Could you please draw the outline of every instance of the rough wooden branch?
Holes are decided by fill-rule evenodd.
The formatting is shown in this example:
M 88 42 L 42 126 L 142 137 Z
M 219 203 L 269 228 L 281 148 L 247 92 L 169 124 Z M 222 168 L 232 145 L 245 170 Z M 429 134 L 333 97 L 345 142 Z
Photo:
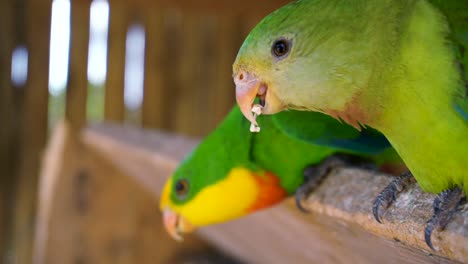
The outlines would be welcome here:
M 198 233 L 226 250 L 250 262 L 259 263 L 302 263 L 322 261 L 329 263 L 437 263 L 468 262 L 468 206 L 466 205 L 455 215 L 444 231 L 434 232 L 433 241 L 438 251 L 430 251 L 424 243 L 423 228 L 432 213 L 432 200 L 435 196 L 424 193 L 415 184 L 400 196 L 396 202 L 383 216 L 384 224 L 378 224 L 373 218 L 370 211 L 373 200 L 380 190 L 388 184 L 391 178 L 385 175 L 379 175 L 355 169 L 342 169 L 331 174 L 307 201 L 306 205 L 311 210 L 311 214 L 303 214 L 297 210 L 291 200 L 275 207 L 232 222 L 200 229 Z M 197 141 L 178 136 L 140 130 L 128 127 L 101 124 L 93 126 L 83 132 L 83 142 L 101 153 L 158 196 L 165 178 L 169 176 L 180 160 L 195 146 Z

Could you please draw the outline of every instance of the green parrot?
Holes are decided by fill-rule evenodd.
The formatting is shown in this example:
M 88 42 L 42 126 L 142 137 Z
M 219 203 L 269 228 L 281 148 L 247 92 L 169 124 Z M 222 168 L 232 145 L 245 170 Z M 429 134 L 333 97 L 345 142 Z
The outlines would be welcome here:
M 380 223 L 379 208 L 389 206 L 398 192 L 414 177 L 424 191 L 439 194 L 434 201 L 434 215 L 425 229 L 425 241 L 433 249 L 430 239 L 433 228 L 442 229 L 457 206 L 463 194 L 468 194 L 468 50 L 468 0 L 383 0 L 379 1 L 357 0 L 297 0 L 275 11 L 263 19 L 250 33 L 241 47 L 233 66 L 237 102 L 246 118 L 257 124 L 251 111 L 254 99 L 259 97 L 262 114 L 273 114 L 289 109 L 321 112 L 345 122 L 359 130 L 369 126 L 384 134 L 409 168 L 410 172 L 397 179 L 380 194 L 373 207 L 375 217 Z M 295 126 L 287 120 L 279 121 L 283 127 Z M 299 137 L 307 139 L 307 130 Z
M 306 196 L 331 169 L 338 167 L 359 164 L 352 160 L 356 157 L 370 161 L 385 172 L 397 173 L 407 169 L 384 136 L 373 130 L 366 130 L 359 131 L 321 113 L 291 111 L 279 114 L 282 118 L 289 119 L 307 120 L 307 125 L 303 125 L 302 129 L 314 131 L 316 144 L 292 137 L 296 131 L 292 130 L 284 131 L 275 123 L 276 116 L 260 116 L 259 121 L 264 129 L 261 133 L 250 133 L 248 128 L 250 124 L 241 113 L 240 109 L 236 106 L 219 126 L 196 147 L 191 154 L 186 157 L 166 183 L 161 196 L 160 203 L 166 229 L 174 239 L 181 240 L 184 233 L 188 233 L 198 227 L 227 221 L 276 204 L 297 190 L 296 201 L 300 208 L 300 200 Z

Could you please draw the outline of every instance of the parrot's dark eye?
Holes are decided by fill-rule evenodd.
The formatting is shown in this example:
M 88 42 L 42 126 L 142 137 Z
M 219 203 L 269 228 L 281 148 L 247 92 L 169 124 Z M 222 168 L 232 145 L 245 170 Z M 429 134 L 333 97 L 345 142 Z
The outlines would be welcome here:
M 280 58 L 284 57 L 289 53 L 290 49 L 290 41 L 286 40 L 288 39 L 281 38 L 276 40 L 275 40 L 272 46 L 272 53 L 275 57 Z
M 187 193 L 189 189 L 189 184 L 188 180 L 185 179 L 181 179 L 177 181 L 175 185 L 175 191 L 178 197 L 183 198 Z

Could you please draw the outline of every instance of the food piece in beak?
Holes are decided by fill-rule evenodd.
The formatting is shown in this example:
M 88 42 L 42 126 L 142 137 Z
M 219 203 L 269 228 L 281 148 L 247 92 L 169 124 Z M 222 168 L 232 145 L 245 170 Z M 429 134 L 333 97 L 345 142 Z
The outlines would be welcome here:
M 169 235 L 175 240 L 181 242 L 183 241 L 183 236 L 181 236 L 185 233 L 189 233 L 193 232 L 196 228 L 180 215 L 174 212 L 168 208 L 166 207 L 163 211 L 163 219 L 165 228 Z
M 256 121 L 256 117 L 260 115 L 261 115 L 263 106 L 259 104 L 255 104 L 252 108 L 251 110 L 254 114 L 253 113 L 253 118 L 255 122 L 252 122 L 250 128 L 250 132 L 260 132 L 260 128 L 257 123 Z

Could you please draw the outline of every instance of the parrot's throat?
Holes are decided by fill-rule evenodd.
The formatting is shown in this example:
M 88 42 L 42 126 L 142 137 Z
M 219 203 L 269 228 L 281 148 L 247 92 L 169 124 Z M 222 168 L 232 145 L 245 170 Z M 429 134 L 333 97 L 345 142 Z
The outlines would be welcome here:
M 249 212 L 253 212 L 276 204 L 286 198 L 288 194 L 285 189 L 281 186 L 279 178 L 273 174 L 266 171 L 264 175 L 255 175 L 255 180 L 258 187 L 258 191 L 257 196 L 254 202 L 247 210 Z
M 366 111 L 363 107 L 364 104 L 361 103 L 361 95 L 357 95 L 344 106 L 342 110 L 329 110 L 323 111 L 327 114 L 333 117 L 338 120 L 342 120 L 348 124 L 352 126 L 358 130 L 362 129 L 363 125 L 367 125 L 371 123 L 371 118 L 370 111 Z M 372 115 L 376 115 L 376 113 L 372 113 Z

